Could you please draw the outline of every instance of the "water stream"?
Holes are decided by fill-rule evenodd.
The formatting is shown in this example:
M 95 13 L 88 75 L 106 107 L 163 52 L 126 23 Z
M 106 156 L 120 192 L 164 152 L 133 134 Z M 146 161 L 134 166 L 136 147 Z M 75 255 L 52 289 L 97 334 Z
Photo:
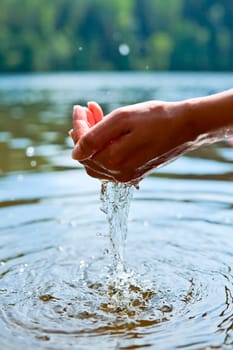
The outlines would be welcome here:
M 132 199 L 134 186 L 122 183 L 106 182 L 102 182 L 101 189 L 101 200 L 102 204 L 101 209 L 106 215 L 107 220 L 109 225 L 109 238 L 110 240 L 113 259 L 113 264 L 114 272 L 126 272 L 125 250 L 125 246 L 127 237 L 128 227 L 128 219 L 130 204 Z

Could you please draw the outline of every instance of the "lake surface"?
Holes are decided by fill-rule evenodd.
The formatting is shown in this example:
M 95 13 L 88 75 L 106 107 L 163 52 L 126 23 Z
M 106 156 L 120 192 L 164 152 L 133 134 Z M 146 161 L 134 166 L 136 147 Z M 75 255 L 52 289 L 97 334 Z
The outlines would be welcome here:
M 105 113 L 118 106 L 153 99 L 176 100 L 209 94 L 233 87 L 233 74 L 191 73 L 149 73 L 81 73 L 10 76 L 0 76 L 0 348 L 9 350 L 42 349 L 104 349 L 152 349 L 165 350 L 182 349 L 193 350 L 232 349 L 233 345 L 233 176 L 233 149 L 226 141 L 188 153 L 173 163 L 155 171 L 141 182 L 139 191 L 135 189 L 130 208 L 125 256 L 126 271 L 120 275 L 114 274 L 107 218 L 100 209 L 100 182 L 87 176 L 81 166 L 70 158 L 72 143 L 68 136 L 68 131 L 71 127 L 72 105 L 95 100 L 103 106 Z

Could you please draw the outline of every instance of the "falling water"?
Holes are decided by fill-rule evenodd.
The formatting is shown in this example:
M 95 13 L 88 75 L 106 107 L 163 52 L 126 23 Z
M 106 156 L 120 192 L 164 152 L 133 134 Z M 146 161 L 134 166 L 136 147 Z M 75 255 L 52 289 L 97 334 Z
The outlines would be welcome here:
M 132 199 L 133 195 L 133 188 L 135 187 L 129 184 L 122 183 L 118 183 L 103 181 L 101 188 L 101 201 L 102 205 L 101 209 L 106 215 L 109 227 L 109 235 L 111 246 L 113 258 L 113 264 L 114 272 L 122 273 L 126 271 L 125 256 L 125 246 L 127 237 L 128 225 L 127 227 L 130 203 Z
M 106 312 L 121 314 L 121 316 L 135 319 L 146 307 L 149 303 L 153 294 L 150 283 L 142 280 L 140 275 L 130 269 L 126 264 L 125 249 L 128 227 L 128 219 L 130 204 L 133 196 L 134 186 L 130 184 L 122 183 L 118 183 L 103 181 L 101 188 L 101 210 L 106 214 L 108 225 L 110 244 L 110 253 L 112 257 L 112 262 L 109 268 L 109 272 L 106 277 L 105 288 L 107 287 L 108 302 L 100 307 Z

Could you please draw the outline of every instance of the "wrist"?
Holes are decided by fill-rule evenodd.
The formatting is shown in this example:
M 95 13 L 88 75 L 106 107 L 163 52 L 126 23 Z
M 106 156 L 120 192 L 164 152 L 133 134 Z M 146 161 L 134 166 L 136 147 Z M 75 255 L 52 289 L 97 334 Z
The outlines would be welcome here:
M 231 133 L 232 135 L 233 129 L 233 116 L 232 112 L 233 108 L 233 90 L 224 92 L 208 96 L 206 96 L 192 99 L 181 102 L 185 111 L 184 116 L 186 122 L 192 130 L 190 134 L 194 140 L 203 136 L 208 138 L 214 136 L 218 138 L 223 138 L 225 134 Z
M 168 109 L 170 112 L 170 117 L 172 125 L 174 132 L 174 138 L 177 146 L 188 143 L 194 142 L 200 135 L 200 129 L 196 117 L 195 119 L 196 114 L 194 110 L 192 102 L 188 100 L 183 100 L 185 101 L 171 102 L 168 105 Z
M 199 101 L 195 99 L 191 99 L 189 100 L 185 100 L 180 102 L 181 115 L 180 115 L 182 126 L 183 124 L 183 129 L 186 136 L 186 142 L 193 142 L 197 139 L 203 134 L 207 132 L 207 131 L 201 122 L 202 119 L 200 115 L 200 108 Z

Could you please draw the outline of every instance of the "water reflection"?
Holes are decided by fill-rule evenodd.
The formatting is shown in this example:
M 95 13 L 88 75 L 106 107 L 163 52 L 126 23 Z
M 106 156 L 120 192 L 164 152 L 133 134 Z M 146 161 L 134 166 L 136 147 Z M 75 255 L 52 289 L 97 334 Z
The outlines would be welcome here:
M 0 230 L 1 237 L 0 256 L 0 291 L 1 297 L 0 322 L 6 345 L 14 329 L 17 348 L 23 349 L 26 340 L 31 347 L 39 345 L 46 349 L 65 349 L 76 344 L 82 348 L 95 347 L 99 349 L 124 348 L 143 348 L 147 344 L 168 350 L 173 348 L 206 349 L 207 345 L 219 348 L 232 342 L 232 315 L 233 307 L 232 292 L 232 242 L 231 237 L 233 220 L 231 206 L 233 193 L 227 182 L 219 182 L 214 191 L 212 182 L 147 178 L 141 185 L 140 191 L 136 191 L 130 214 L 129 229 L 126 255 L 128 272 L 115 287 L 111 269 L 112 261 L 108 253 L 107 225 L 105 217 L 99 209 L 100 183 L 87 177 L 83 171 L 63 171 L 54 173 L 26 174 L 20 180 L 17 174 L 3 178 L 1 183 L 5 191 L 5 199 L 2 203 Z M 14 187 L 19 180 L 22 187 Z M 14 191 L 14 199 L 9 199 Z

